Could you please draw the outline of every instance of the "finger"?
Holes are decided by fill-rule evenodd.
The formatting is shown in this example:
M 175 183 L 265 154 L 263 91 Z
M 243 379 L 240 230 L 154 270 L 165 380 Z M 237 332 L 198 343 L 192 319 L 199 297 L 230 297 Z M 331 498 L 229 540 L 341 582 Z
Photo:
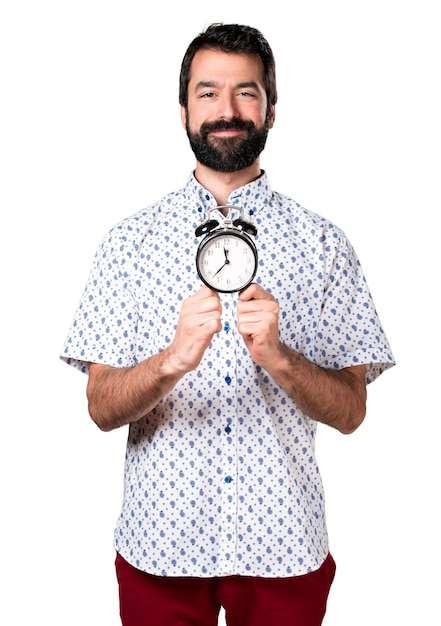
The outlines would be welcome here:
M 245 301 L 249 301 L 255 299 L 261 299 L 274 300 L 274 296 L 268 292 L 262 287 L 256 283 L 251 283 L 249 286 L 239 293 L 239 300 L 244 302 Z
M 210 297 L 214 297 L 220 300 L 219 295 L 217 292 L 211 289 L 205 285 L 204 285 L 198 289 L 193 295 L 192 297 L 198 299 L 205 299 Z
M 183 302 L 182 309 L 188 312 L 200 312 L 212 310 L 221 311 L 221 302 L 218 294 L 207 287 L 204 286 Z

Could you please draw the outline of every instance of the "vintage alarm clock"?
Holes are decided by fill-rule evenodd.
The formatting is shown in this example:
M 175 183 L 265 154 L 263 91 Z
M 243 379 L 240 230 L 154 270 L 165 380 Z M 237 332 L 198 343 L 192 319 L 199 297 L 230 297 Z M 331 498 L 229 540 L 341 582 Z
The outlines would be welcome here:
M 258 230 L 251 222 L 244 219 L 242 208 L 228 205 L 224 205 L 208 210 L 207 220 L 196 228 L 195 233 L 197 237 L 205 235 L 198 248 L 196 258 L 196 266 L 199 276 L 205 285 L 218 292 L 225 293 L 231 293 L 239 291 L 248 286 L 253 280 L 257 271 L 258 257 L 256 246 L 250 235 L 255 236 Z M 220 226 L 218 221 L 210 217 L 211 212 L 223 209 L 234 210 L 240 212 L 241 217 L 233 220 L 226 218 Z

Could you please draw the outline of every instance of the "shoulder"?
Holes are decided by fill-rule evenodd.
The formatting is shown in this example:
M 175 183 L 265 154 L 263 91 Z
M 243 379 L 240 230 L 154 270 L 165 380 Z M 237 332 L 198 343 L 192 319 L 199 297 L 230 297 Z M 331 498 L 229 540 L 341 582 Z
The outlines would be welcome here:
M 263 220 L 277 222 L 280 228 L 281 226 L 288 229 L 301 239 L 305 239 L 310 243 L 315 242 L 326 248 L 326 246 L 337 248 L 349 245 L 348 239 L 343 229 L 323 214 L 319 213 L 307 208 L 291 197 L 285 194 L 273 191 L 271 201 L 267 206 L 267 210 L 262 211 L 259 217 Z
M 115 223 L 107 232 L 101 242 L 100 248 L 110 248 L 114 249 L 117 245 L 124 246 L 129 245 L 136 249 L 142 242 L 144 238 L 154 233 L 160 223 L 167 226 L 183 205 L 185 198 L 185 190 L 182 189 L 163 196 L 161 199 Z

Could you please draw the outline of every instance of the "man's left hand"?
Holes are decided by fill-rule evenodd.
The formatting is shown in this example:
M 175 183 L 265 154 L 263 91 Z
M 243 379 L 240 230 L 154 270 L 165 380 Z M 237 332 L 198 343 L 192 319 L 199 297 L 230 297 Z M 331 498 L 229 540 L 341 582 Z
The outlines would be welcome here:
M 273 295 L 266 291 L 255 282 L 239 293 L 239 301 L 237 311 L 238 331 L 242 335 L 246 345 L 255 363 L 266 369 L 270 369 L 271 363 L 277 355 L 280 345 L 278 333 L 278 324 L 279 306 Z

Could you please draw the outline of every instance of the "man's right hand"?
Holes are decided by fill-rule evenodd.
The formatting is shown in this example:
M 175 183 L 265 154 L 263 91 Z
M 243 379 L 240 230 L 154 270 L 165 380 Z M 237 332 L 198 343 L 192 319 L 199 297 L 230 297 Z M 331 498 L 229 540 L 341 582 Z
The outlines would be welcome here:
M 87 392 L 89 404 L 89 412 L 92 418 L 101 429 L 107 431 L 136 421 L 149 413 L 186 373 L 197 368 L 214 334 L 221 330 L 221 306 L 219 294 L 204 286 L 183 302 L 174 338 L 169 347 L 135 366 L 128 368 L 116 368 L 105 364 L 89 363 L 89 378 Z
M 195 369 L 199 364 L 214 334 L 220 331 L 222 327 L 221 320 L 222 309 L 219 295 L 204 285 L 192 296 L 183 302 L 173 342 L 167 350 L 169 354 L 168 365 L 177 372 L 185 373 Z

